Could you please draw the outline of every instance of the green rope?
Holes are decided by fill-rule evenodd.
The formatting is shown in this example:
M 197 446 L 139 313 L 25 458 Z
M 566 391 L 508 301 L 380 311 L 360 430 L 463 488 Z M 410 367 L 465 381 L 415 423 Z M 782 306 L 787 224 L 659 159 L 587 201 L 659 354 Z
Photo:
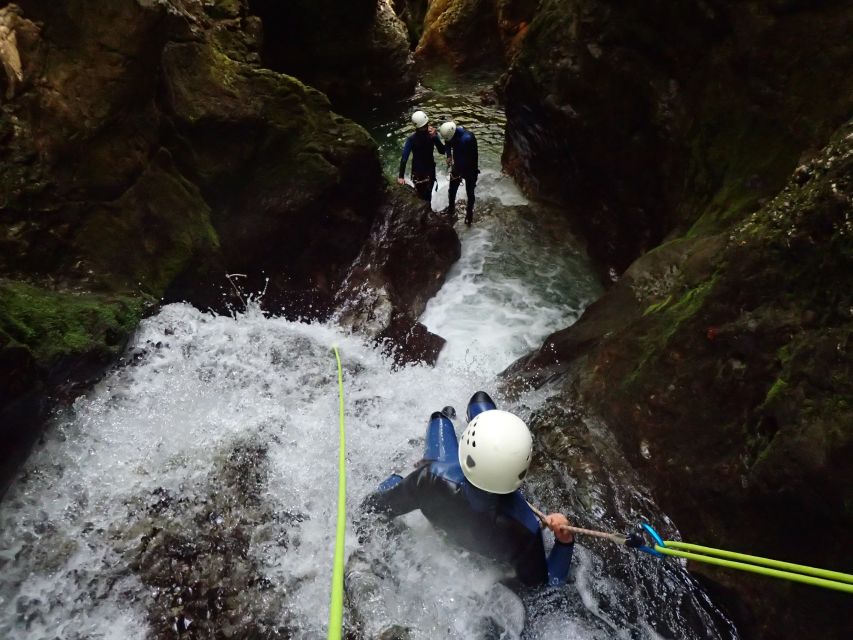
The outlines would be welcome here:
M 684 543 L 672 541 L 664 541 L 665 547 L 655 543 L 654 548 L 658 553 L 667 555 L 754 573 L 772 577 L 794 581 L 850 593 L 853 593 L 853 581 L 853 576 L 846 574 L 752 556 Z M 715 557 L 713 555 L 742 559 L 756 564 L 751 564 Z M 705 555 L 677 550 L 678 548 L 699 550 L 711 555 Z M 771 568 L 775 566 L 796 569 L 799 573 Z M 837 579 L 829 579 L 815 576 L 833 576 Z M 769 566 L 756 566 L 761 564 Z M 807 573 L 812 575 L 803 575 Z
M 333 569 L 331 598 L 329 616 L 328 640 L 340 640 L 342 635 L 344 584 L 344 557 L 346 522 L 346 486 L 345 463 L 344 399 L 341 360 L 336 345 L 333 349 L 336 358 L 339 394 L 339 472 L 336 540 Z
M 845 582 L 853 584 L 853 575 L 776 560 L 718 549 L 677 541 L 665 541 L 666 547 L 680 550 L 693 551 L 704 555 L 721 557 L 774 568 L 801 574 L 814 576 L 838 582 Z

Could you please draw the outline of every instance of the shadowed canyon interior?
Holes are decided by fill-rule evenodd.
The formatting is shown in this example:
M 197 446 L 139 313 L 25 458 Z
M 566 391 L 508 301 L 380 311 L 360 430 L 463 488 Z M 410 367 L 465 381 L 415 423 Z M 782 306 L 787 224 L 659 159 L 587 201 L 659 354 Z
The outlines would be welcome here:
M 370 0 L 19 0 L 0 2 L 0 632 L 3 638 L 312 638 L 326 635 L 337 478 L 337 393 L 331 344 L 341 348 L 346 385 L 349 513 L 391 472 L 408 473 L 420 457 L 428 415 L 451 403 L 460 409 L 479 388 L 526 421 L 534 435 L 534 459 L 525 483 L 530 501 L 592 528 L 628 533 L 645 519 L 670 538 L 850 573 L 853 518 L 853 120 L 853 7 L 846 1 Z M 366 540 L 349 524 L 346 552 L 370 568 L 353 579 L 345 613 L 346 637 L 477 638 L 846 638 L 853 624 L 849 595 L 692 562 L 659 559 L 580 536 L 567 587 L 521 593 L 522 619 L 494 598 L 501 568 L 455 548 L 416 513 L 387 529 L 371 523 Z M 441 215 L 448 205 L 448 168 L 437 154 L 437 183 L 428 205 L 395 179 L 415 109 L 425 110 L 435 126 L 450 118 L 477 136 L 480 163 L 473 225 Z

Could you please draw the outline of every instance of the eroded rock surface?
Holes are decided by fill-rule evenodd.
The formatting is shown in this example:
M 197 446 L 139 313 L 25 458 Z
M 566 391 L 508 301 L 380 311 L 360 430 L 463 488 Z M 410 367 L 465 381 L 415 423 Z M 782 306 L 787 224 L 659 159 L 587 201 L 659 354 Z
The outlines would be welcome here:
M 0 108 L 0 293 L 0 361 L 9 365 L 0 375 L 0 419 L 4 456 L 0 491 L 38 433 L 48 404 L 44 394 L 68 387 L 69 394 L 93 381 L 116 358 L 141 316 L 162 301 L 187 300 L 203 308 L 225 311 L 264 290 L 265 309 L 293 317 L 328 317 L 338 288 L 360 250 L 387 195 L 376 146 L 364 129 L 334 112 L 326 95 L 296 79 L 261 66 L 262 24 L 244 0 L 112 0 L 92 3 L 23 1 L 0 9 L 0 54 L 4 67 Z M 376 24 L 403 29 L 389 8 L 378 7 L 380 17 L 351 25 L 353 36 L 396 48 Z M 321 24 L 302 25 L 317 38 L 326 37 Z M 389 74 L 370 68 L 363 73 L 384 83 Z M 408 49 L 404 42 L 403 67 L 408 68 Z
M 844 2 L 684 2 L 666 1 L 640 5 L 589 0 L 543 0 L 530 24 L 520 49 L 502 83 L 508 123 L 504 165 L 531 193 L 562 203 L 588 239 L 591 252 L 618 276 L 633 260 L 669 236 L 695 227 L 695 232 L 716 233 L 757 208 L 780 189 L 804 151 L 819 149 L 853 109 L 853 81 L 847 70 L 853 57 L 853 15 Z
M 461 242 L 448 219 L 429 210 L 414 194 L 394 189 L 382 207 L 371 231 L 370 238 L 355 261 L 338 295 L 337 304 L 341 311 L 340 321 L 382 341 L 387 341 L 388 348 L 398 363 L 414 361 L 434 363 L 445 341 L 427 331 L 417 320 L 424 310 L 427 302 L 442 286 L 445 274 L 461 254 Z
M 416 82 L 406 26 L 396 14 L 390 0 L 353 0 L 346 2 L 331 0 L 292 0 L 286 3 L 275 0 L 249 0 L 250 9 L 262 18 L 264 25 L 263 62 L 271 68 L 297 77 L 327 94 L 336 110 L 348 114 L 366 112 L 378 104 L 388 104 L 408 97 L 414 89 Z
M 538 352 L 514 364 L 510 371 L 537 386 L 547 379 L 563 380 L 569 398 L 574 392 L 606 419 L 632 463 L 653 486 L 656 497 L 688 541 L 847 572 L 852 571 L 846 533 L 853 525 L 850 458 L 853 453 L 853 352 L 853 290 L 848 286 L 853 270 L 853 120 L 841 128 L 822 152 L 799 166 L 784 189 L 774 199 L 723 234 L 683 238 L 664 244 L 635 262 L 620 281 L 573 326 L 550 336 Z M 842 594 L 695 564 L 690 569 L 708 577 L 749 637 L 778 639 L 808 635 L 841 639 L 852 622 Z

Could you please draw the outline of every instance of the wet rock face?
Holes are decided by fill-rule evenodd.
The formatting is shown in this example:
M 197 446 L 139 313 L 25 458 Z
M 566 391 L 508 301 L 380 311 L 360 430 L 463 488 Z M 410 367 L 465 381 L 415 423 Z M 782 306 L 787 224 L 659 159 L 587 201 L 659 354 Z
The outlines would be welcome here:
M 30 362 L 34 368 L 22 379 L 2 373 L 0 419 L 4 452 L 13 440 L 27 450 L 44 416 L 43 394 L 58 384 L 88 381 L 117 356 L 141 315 L 157 301 L 187 300 L 203 308 L 226 311 L 229 301 L 240 308 L 248 296 L 265 291 L 264 308 L 294 317 L 329 317 L 337 290 L 368 235 L 385 193 L 376 144 L 361 127 L 333 112 L 326 96 L 298 80 L 261 67 L 261 24 L 244 1 L 112 0 L 92 3 L 23 1 L 0 9 L 0 60 L 3 64 L 0 109 L 0 295 L 14 298 L 17 304 L 0 308 L 0 362 Z M 359 96 L 363 102 L 385 92 L 381 82 L 407 83 L 408 48 L 396 55 L 400 24 L 384 3 L 347 3 L 340 12 L 329 11 L 355 35 L 364 36 L 365 55 L 337 49 L 328 59 L 358 61 L 358 71 L 379 84 Z M 317 21 L 301 24 L 303 36 L 335 42 Z M 299 59 L 313 69 L 312 50 L 298 47 Z M 4 413 L 13 396 L 33 400 Z M 242 274 L 234 287 L 224 274 Z M 363 65 L 366 56 L 376 56 L 377 66 Z M 326 67 L 324 78 L 340 77 Z
M 853 55 L 849 34 L 853 18 L 844 3 L 674 2 L 666 1 L 643 5 L 592 1 L 545 0 L 540 6 L 502 84 L 508 122 L 504 165 L 530 192 L 566 205 L 588 238 L 592 253 L 617 273 L 672 232 L 684 231 L 695 224 L 709 231 L 719 230 L 756 208 L 780 189 L 804 149 L 818 148 L 849 114 L 853 101 L 850 75 L 843 72 Z
M 513 368 L 536 383 L 568 371 L 583 400 L 604 416 L 629 458 L 653 486 L 658 501 L 681 529 L 686 540 L 810 565 L 850 572 L 846 533 L 853 525 L 850 457 L 853 452 L 853 390 L 851 383 L 853 319 L 853 292 L 847 284 L 853 271 L 853 120 L 836 132 L 827 148 L 800 166 L 778 196 L 723 235 L 686 238 L 667 243 L 639 259 L 616 285 L 573 326 L 549 337 L 540 351 Z M 736 614 L 747 637 L 784 638 L 811 635 L 827 638 L 846 638 L 850 622 L 835 615 L 845 607 L 843 595 L 696 565 L 691 568 L 707 577 Z
M 186 494 L 176 495 L 164 489 L 156 490 L 138 505 L 131 505 L 138 513 L 138 520 L 125 531 L 124 537 L 136 543 L 120 548 L 130 567 L 150 589 L 149 620 L 155 637 L 192 639 L 249 637 L 263 639 L 290 637 L 295 631 L 280 622 L 283 603 L 262 572 L 258 561 L 249 552 L 251 543 L 275 527 L 282 517 L 264 504 L 261 494 L 265 489 L 268 463 L 265 447 L 255 440 L 236 442 L 221 458 L 205 485 L 187 488 Z M 286 551 L 288 541 L 285 533 L 276 543 Z
M 463 69 L 480 66 L 503 68 L 520 47 L 528 26 L 537 10 L 538 2 L 531 0 L 437 0 L 430 3 L 423 21 L 423 30 L 416 52 L 418 58 L 446 63 L 458 69 Z
M 330 297 L 365 239 L 381 197 L 382 177 L 375 145 L 364 129 L 331 112 L 325 96 L 294 79 L 269 71 L 241 65 L 201 43 L 169 43 L 163 53 L 165 112 L 169 115 L 177 165 L 198 185 L 207 202 L 215 203 L 212 220 L 221 244 L 206 272 L 192 272 L 175 284 L 169 295 L 215 304 L 219 291 L 212 293 L 207 283 L 223 271 L 273 276 L 263 301 L 271 311 L 287 307 L 296 312 L 293 297 Z M 254 276 L 247 285 L 253 294 L 264 288 Z
M 390 0 L 358 0 L 350 2 L 340 2 L 329 0 L 298 0 L 287 2 L 275 0 L 249 0 L 250 10 L 262 19 L 264 32 L 263 57 L 265 66 L 292 75 L 324 92 L 330 99 L 336 111 L 348 114 L 358 114 L 377 104 L 393 102 L 407 97 L 414 90 L 415 80 L 406 27 L 396 14 Z
M 349 271 L 336 299 L 342 322 L 381 341 L 385 341 L 398 364 L 414 361 L 434 363 L 444 341 L 426 330 L 417 320 L 425 308 L 427 301 L 439 290 L 450 267 L 461 255 L 461 243 L 449 220 L 430 211 L 425 204 L 412 193 L 392 188 L 371 230 L 370 237 Z
M 424 21 L 429 5 L 429 0 L 393 0 L 392 4 L 395 12 L 405 25 L 409 36 L 410 49 L 415 50 L 420 40 L 424 30 Z

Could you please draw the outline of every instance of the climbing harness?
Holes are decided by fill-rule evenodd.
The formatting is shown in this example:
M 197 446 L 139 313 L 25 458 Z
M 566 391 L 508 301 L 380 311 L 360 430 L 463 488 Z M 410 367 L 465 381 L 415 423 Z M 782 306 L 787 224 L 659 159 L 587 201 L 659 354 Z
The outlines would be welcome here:
M 771 577 L 803 583 L 853 594 L 853 575 L 844 573 L 713 548 L 677 541 L 664 541 L 657 531 L 647 523 L 641 523 L 641 530 L 653 540 L 650 545 L 641 534 L 632 533 L 628 536 L 570 526 L 561 528 L 575 533 L 607 539 L 617 544 L 627 546 L 660 558 L 671 556 L 754 573 Z M 541 511 L 528 502 L 533 513 L 547 526 L 547 516 Z
M 342 636 L 344 580 L 344 556 L 346 521 L 346 486 L 345 463 L 344 399 L 341 362 L 337 346 L 332 346 L 336 360 L 339 396 L 339 458 L 338 501 L 336 539 L 333 568 L 331 596 L 329 615 L 328 640 L 340 640 Z

